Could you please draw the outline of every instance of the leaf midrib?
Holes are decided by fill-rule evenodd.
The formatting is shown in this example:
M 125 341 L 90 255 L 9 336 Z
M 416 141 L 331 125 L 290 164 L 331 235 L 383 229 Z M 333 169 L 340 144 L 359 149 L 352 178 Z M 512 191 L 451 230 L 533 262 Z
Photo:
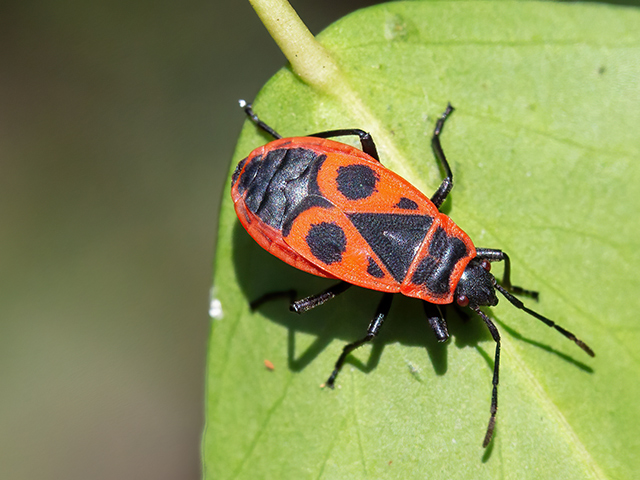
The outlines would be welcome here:
M 418 178 L 412 163 L 406 161 L 406 156 L 400 153 L 388 131 L 381 120 L 365 105 L 352 85 L 348 81 L 349 77 L 341 70 L 340 80 L 344 83 L 336 90 L 341 92 L 340 96 L 335 95 L 353 118 L 361 118 L 376 140 L 379 150 L 385 152 L 385 156 L 393 159 L 394 171 L 405 178 Z M 514 360 L 514 366 L 531 386 L 533 392 L 538 399 L 542 408 L 548 412 L 550 418 L 555 419 L 565 436 L 570 447 L 585 466 L 589 468 L 594 478 L 604 480 L 608 478 L 600 468 L 558 407 L 549 396 L 525 361 L 517 352 L 511 340 L 502 340 L 503 349 L 508 356 Z M 564 139 L 565 142 L 578 146 L 586 150 L 591 150 L 592 147 L 581 145 L 572 140 Z M 521 129 L 534 132 L 538 135 L 542 133 L 522 125 Z

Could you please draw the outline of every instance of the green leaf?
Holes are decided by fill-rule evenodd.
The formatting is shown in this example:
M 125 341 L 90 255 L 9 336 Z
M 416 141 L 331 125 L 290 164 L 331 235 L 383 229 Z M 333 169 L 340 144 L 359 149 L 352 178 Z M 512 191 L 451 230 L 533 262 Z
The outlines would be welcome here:
M 525 303 L 575 333 L 597 352 L 594 360 L 556 332 L 505 302 L 488 311 L 501 331 L 503 343 L 496 436 L 486 451 L 481 445 L 489 414 L 494 343 L 482 322 L 475 316 L 466 321 L 449 311 L 450 341 L 438 345 L 425 321 L 419 301 L 398 296 L 377 341 L 354 352 L 338 378 L 336 390 L 320 389 L 345 343 L 363 336 L 380 294 L 356 288 L 302 317 L 289 313 L 284 298 L 251 312 L 247 302 L 269 291 L 297 288 L 299 297 L 315 293 L 334 283 L 297 271 L 262 250 L 239 225 L 227 189 L 220 219 L 214 295 L 222 304 L 223 318 L 214 319 L 210 342 L 204 448 L 205 477 L 212 479 L 369 479 L 457 478 L 632 479 L 640 472 L 640 333 L 638 328 L 640 245 L 640 12 L 636 9 L 584 4 L 487 1 L 481 2 L 396 2 L 361 10 L 336 22 L 318 37 L 337 66 L 338 76 L 329 78 L 322 86 L 304 83 L 290 67 L 282 69 L 267 83 L 253 106 L 261 118 L 286 137 L 330 129 L 358 127 L 374 132 L 382 162 L 431 195 L 442 177 L 429 145 L 435 120 L 450 101 L 456 108 L 441 137 L 454 174 L 455 186 L 443 209 L 481 246 L 506 250 L 512 258 L 514 283 L 541 291 L 540 301 Z M 233 165 L 269 139 L 247 121 L 239 141 Z M 274 371 L 264 368 L 264 359 L 274 363 Z

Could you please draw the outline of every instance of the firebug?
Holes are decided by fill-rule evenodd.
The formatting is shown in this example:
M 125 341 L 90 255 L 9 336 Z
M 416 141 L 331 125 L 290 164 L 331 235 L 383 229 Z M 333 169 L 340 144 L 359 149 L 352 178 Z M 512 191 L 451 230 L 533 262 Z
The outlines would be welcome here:
M 299 314 L 320 305 L 354 285 L 383 292 L 381 301 L 364 337 L 345 346 L 326 384 L 331 387 L 350 352 L 376 337 L 390 309 L 393 294 L 399 293 L 422 300 L 429 323 L 439 342 L 449 339 L 448 327 L 439 305 L 451 304 L 469 308 L 482 318 L 496 344 L 490 418 L 482 447 L 490 443 L 495 428 L 501 341 L 497 326 L 479 307 L 498 304 L 497 291 L 513 305 L 558 331 L 593 357 L 593 350 L 573 334 L 546 317 L 526 307 L 514 294 L 538 298 L 538 293 L 511 284 L 511 263 L 508 255 L 499 249 L 476 248 L 468 235 L 439 210 L 453 187 L 453 175 L 440 143 L 441 130 L 454 108 L 449 104 L 436 123 L 431 143 L 434 154 L 445 172 L 445 179 L 429 199 L 406 180 L 381 165 L 372 135 L 360 129 L 330 130 L 302 137 L 284 138 L 257 117 L 250 104 L 240 101 L 240 105 L 254 124 L 276 140 L 256 149 L 238 164 L 232 176 L 231 194 L 239 220 L 248 233 L 267 251 L 296 268 L 318 276 L 339 280 L 337 284 L 316 295 L 292 302 L 289 309 Z M 358 136 L 363 150 L 330 139 L 330 137 Z M 504 273 L 500 282 L 490 273 L 491 262 L 504 261 Z M 252 305 L 257 305 L 273 295 L 267 295 Z

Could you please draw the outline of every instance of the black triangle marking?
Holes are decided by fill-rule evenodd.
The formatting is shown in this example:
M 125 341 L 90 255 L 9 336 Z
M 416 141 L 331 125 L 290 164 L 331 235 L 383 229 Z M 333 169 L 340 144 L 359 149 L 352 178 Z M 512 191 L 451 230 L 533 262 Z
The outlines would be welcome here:
M 433 221 L 432 217 L 424 215 L 413 215 L 366 213 L 347 214 L 350 220 L 383 263 L 398 283 L 402 283 L 411 264 Z

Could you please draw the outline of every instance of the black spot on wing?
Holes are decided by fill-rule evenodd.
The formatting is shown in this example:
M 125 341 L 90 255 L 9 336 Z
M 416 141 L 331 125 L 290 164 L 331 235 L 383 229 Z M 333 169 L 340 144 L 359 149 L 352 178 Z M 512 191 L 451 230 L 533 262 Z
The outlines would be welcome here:
M 397 282 L 402 283 L 411 264 L 433 221 L 432 217 L 424 215 L 411 215 L 364 213 L 349 214 L 348 217 Z
M 341 261 L 343 253 L 346 251 L 346 235 L 340 226 L 335 223 L 322 222 L 318 224 L 312 224 L 310 229 L 305 239 L 313 255 L 319 260 L 327 265 Z
M 384 277 L 384 273 L 382 269 L 380 267 L 373 259 L 369 257 L 368 262 L 367 273 L 372 276 L 376 278 L 382 278 Z
M 456 237 L 450 237 L 442 227 L 438 227 L 429 245 L 428 255 L 424 257 L 412 275 L 411 282 L 415 284 L 424 285 L 426 289 L 435 294 L 443 295 L 449 292 L 450 287 L 449 283 L 452 272 L 457 262 L 467 255 L 467 250 L 463 241 Z
M 369 166 L 356 164 L 340 167 L 338 169 L 338 173 L 336 179 L 337 187 L 341 194 L 350 200 L 357 200 L 366 198 L 372 195 L 376 190 L 376 186 L 380 176 Z
M 408 198 L 404 197 L 402 197 L 395 206 L 395 207 L 403 209 L 412 210 L 417 210 L 418 208 L 418 204 L 412 200 Z

